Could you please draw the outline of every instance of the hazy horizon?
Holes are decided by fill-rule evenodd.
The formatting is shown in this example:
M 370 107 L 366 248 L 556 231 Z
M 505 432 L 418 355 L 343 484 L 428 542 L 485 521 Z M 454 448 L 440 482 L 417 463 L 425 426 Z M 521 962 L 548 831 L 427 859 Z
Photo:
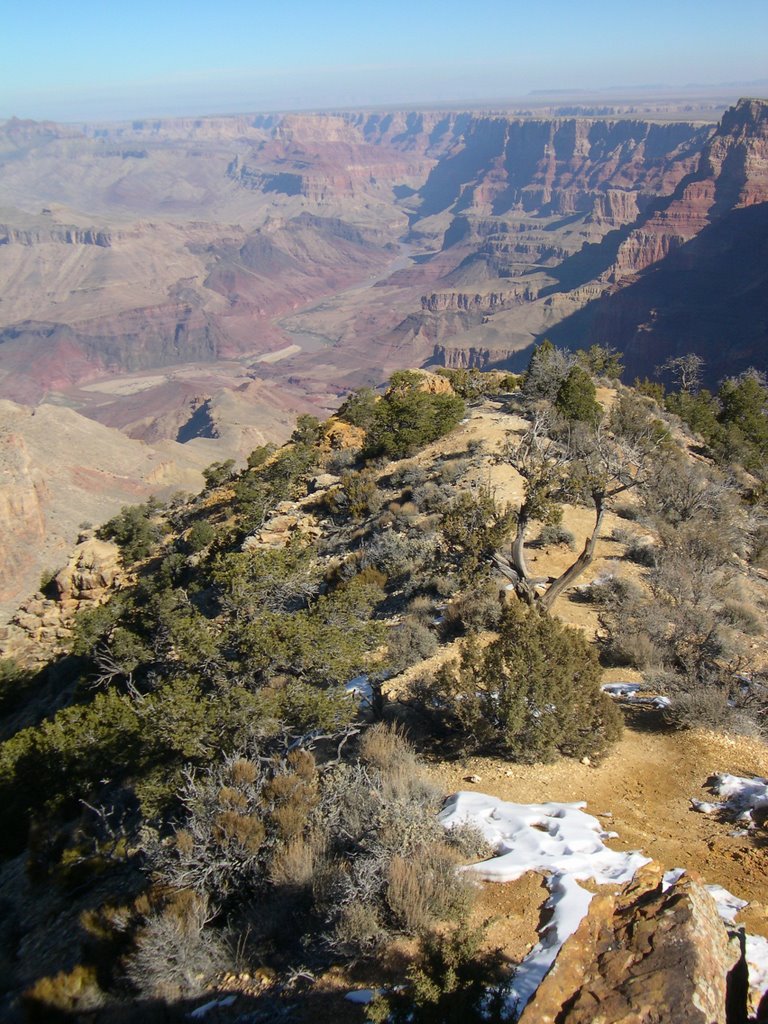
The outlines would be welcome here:
M 687 89 L 720 91 L 768 84 L 768 6 L 761 0 L 744 0 L 736 18 L 726 16 L 721 2 L 646 0 L 641 16 L 603 0 L 586 0 L 578 7 L 569 0 L 553 0 L 540 12 L 516 0 L 490 0 L 476 16 L 468 17 L 466 5 L 453 0 L 415 4 L 393 0 L 387 5 L 339 0 L 322 7 L 307 0 L 289 0 L 271 8 L 237 0 L 216 9 L 197 0 L 156 5 L 140 0 L 119 13 L 92 0 L 80 0 L 66 8 L 49 0 L 6 11 L 4 60 L 0 75 L 0 117 L 79 121 L 171 116 L 200 116 L 257 111 L 400 106 L 501 104 L 559 94 L 675 92 Z

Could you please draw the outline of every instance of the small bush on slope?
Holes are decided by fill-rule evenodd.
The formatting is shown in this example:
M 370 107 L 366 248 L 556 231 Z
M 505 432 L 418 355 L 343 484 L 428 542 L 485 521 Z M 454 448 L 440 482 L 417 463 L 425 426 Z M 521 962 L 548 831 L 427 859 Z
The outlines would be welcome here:
M 366 459 L 382 455 L 393 460 L 406 457 L 452 430 L 464 416 L 465 408 L 462 399 L 454 394 L 430 394 L 420 389 L 420 376 L 406 370 L 392 375 L 391 385 L 383 399 L 376 404 L 372 422 L 366 433 L 364 452 Z
M 465 643 L 460 659 L 446 666 L 421 688 L 421 700 L 449 726 L 462 733 L 464 741 L 479 749 L 497 749 L 518 760 L 547 760 L 559 753 L 573 756 L 598 755 L 620 734 L 620 715 L 599 688 L 600 668 L 595 651 L 578 631 L 562 625 L 556 620 L 517 603 L 506 609 L 498 626 L 499 637 L 483 651 L 471 639 Z
M 377 997 L 369 1007 L 368 1018 L 375 1024 L 473 1024 L 494 1024 L 511 1019 L 503 1008 L 502 986 L 510 968 L 501 951 L 484 949 L 485 927 L 471 928 L 465 922 L 448 931 L 433 931 L 421 938 L 418 956 L 407 971 L 409 985 L 401 990 Z
M 588 371 L 577 365 L 572 367 L 558 389 L 554 404 L 558 412 L 569 422 L 580 422 L 596 425 L 602 417 L 603 409 L 596 400 L 596 390 Z

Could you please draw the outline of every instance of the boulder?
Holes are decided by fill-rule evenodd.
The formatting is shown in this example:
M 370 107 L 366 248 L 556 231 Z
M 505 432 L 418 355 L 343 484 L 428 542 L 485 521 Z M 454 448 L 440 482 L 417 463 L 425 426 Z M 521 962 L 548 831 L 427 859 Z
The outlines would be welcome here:
M 696 875 L 688 874 L 666 891 L 662 891 L 660 865 L 650 864 L 618 895 L 597 894 L 576 932 L 565 942 L 555 962 L 520 1018 L 520 1024 L 645 1024 L 724 1024 L 746 1019 L 746 986 L 729 985 L 729 976 L 742 961 L 739 940 L 731 936 L 719 916 L 715 902 Z M 726 1014 L 726 999 L 739 1001 L 742 1010 Z
M 54 581 L 60 604 L 85 600 L 92 601 L 99 599 L 107 589 L 113 585 L 120 573 L 119 552 L 115 544 L 92 537 L 78 544 L 69 562 L 56 576 Z

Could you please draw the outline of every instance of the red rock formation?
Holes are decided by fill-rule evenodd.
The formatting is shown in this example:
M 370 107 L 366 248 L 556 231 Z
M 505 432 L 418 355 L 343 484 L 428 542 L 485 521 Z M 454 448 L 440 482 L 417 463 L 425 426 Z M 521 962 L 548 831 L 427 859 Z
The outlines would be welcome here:
M 658 262 L 692 238 L 728 211 L 768 201 L 768 103 L 756 100 L 742 100 L 726 113 L 716 131 L 704 148 L 695 171 L 681 183 L 669 200 L 647 218 L 642 220 L 622 244 L 607 279 L 616 283 Z
M 520 1024 L 620 1024 L 655 1024 L 664 1020 L 681 1024 L 726 1024 L 726 999 L 729 974 L 742 954 L 737 940 L 730 939 L 712 898 L 697 878 L 687 875 L 666 893 L 661 891 L 661 867 L 650 865 L 619 897 L 599 895 L 593 898 L 588 915 L 564 945 L 548 974 L 520 1018 Z M 743 1017 L 746 1021 L 746 989 L 741 993 Z

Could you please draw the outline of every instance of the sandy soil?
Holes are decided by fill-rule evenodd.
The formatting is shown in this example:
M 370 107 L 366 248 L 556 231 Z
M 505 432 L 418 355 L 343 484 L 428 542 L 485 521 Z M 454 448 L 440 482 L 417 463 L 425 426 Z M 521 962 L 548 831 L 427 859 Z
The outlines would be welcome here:
M 563 759 L 553 765 L 518 765 L 491 758 L 471 757 L 461 762 L 436 764 L 430 768 L 435 779 L 446 792 L 472 788 L 516 802 L 587 801 L 587 809 L 619 836 L 609 844 L 618 849 L 639 849 L 668 868 L 681 866 L 698 873 L 707 882 L 720 884 L 751 904 L 738 919 L 751 932 L 768 936 L 768 845 L 747 836 L 731 837 L 734 826 L 690 809 L 690 798 L 711 798 L 703 787 L 711 773 L 723 771 L 739 775 L 768 775 L 768 747 L 759 741 L 702 731 L 676 733 L 658 730 L 650 720 L 626 729 L 623 737 L 601 764 L 594 766 Z M 519 943 L 531 941 L 522 924 L 531 915 L 531 880 L 491 886 L 483 901 L 493 912 L 523 918 L 504 929 L 505 940 L 514 947 L 509 952 L 520 952 Z M 474 784 L 465 780 L 474 774 L 482 781 Z

